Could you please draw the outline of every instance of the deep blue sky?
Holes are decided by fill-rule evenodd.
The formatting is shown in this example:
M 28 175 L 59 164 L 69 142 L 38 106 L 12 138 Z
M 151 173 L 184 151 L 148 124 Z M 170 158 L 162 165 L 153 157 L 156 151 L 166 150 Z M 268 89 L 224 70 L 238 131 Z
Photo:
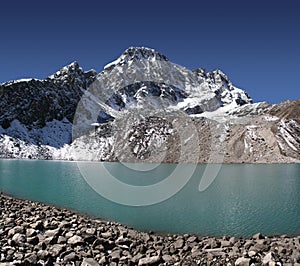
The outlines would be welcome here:
M 129 46 L 145 46 L 153 48 L 166 55 L 172 62 L 191 68 L 204 67 L 208 70 L 220 68 L 228 75 L 234 84 L 248 91 L 255 101 L 266 101 L 274 103 L 289 99 L 300 99 L 299 85 L 300 71 L 300 3 L 296 0 L 273 1 L 253 0 L 226 0 L 204 1 L 200 0 L 170 1 L 165 0 L 137 1 L 113 1 L 75 1 L 7 0 L 1 2 L 0 31 L 0 82 L 26 77 L 43 78 L 53 73 L 63 66 L 75 60 L 86 70 L 93 68 L 100 72 L 104 65 L 115 59 Z

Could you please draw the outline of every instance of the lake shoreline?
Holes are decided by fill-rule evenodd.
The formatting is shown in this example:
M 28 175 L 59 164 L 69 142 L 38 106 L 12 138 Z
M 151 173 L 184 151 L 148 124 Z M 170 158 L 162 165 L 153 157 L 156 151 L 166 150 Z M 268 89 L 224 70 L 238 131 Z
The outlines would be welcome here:
M 189 234 L 168 234 L 138 231 L 115 222 L 107 221 L 67 209 L 19 198 L 0 192 L 0 208 L 1 212 L 0 223 L 0 264 L 9 263 L 16 265 L 55 265 L 72 265 L 75 261 L 76 265 L 202 265 L 252 265 L 260 265 L 264 263 L 275 266 L 276 262 L 295 265 L 300 262 L 300 236 L 264 236 L 259 233 L 249 238 L 224 236 L 220 237 L 201 236 Z
M 153 164 L 180 164 L 187 165 L 191 164 L 202 165 L 253 165 L 276 165 L 285 164 L 289 165 L 300 164 L 300 161 L 295 159 L 296 160 L 292 160 L 285 162 L 273 162 L 268 161 L 262 162 L 254 162 L 238 161 L 226 162 L 228 161 L 222 162 L 197 162 L 197 163 L 185 161 L 181 162 L 166 162 L 144 161 L 146 160 L 138 161 L 129 161 L 121 160 L 123 161 L 113 160 L 100 161 L 94 160 L 78 160 L 56 159 L 42 159 L 36 158 L 32 159 L 28 158 L 18 158 L 0 157 L 0 160 L 13 161 L 27 161 L 32 162 L 39 161 L 56 162 L 77 163 L 117 163 L 132 164 L 136 163 Z

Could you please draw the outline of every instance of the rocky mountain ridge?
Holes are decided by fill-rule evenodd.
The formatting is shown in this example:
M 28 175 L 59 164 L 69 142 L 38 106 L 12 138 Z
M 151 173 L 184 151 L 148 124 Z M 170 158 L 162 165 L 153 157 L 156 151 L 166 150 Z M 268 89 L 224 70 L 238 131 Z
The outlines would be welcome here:
M 191 71 L 170 61 L 167 57 L 152 49 L 130 47 L 115 61 L 105 66 L 103 71 L 99 73 L 93 70 L 84 72 L 76 61 L 43 80 L 36 79 L 7 82 L 0 85 L 0 158 L 60 159 L 69 160 L 93 160 L 106 161 L 181 162 L 206 163 L 222 162 L 229 163 L 275 163 L 300 162 L 300 101 L 288 101 L 273 105 L 266 103 L 253 103 L 251 98 L 245 91 L 234 86 L 226 75 L 220 70 L 207 72 L 202 68 Z

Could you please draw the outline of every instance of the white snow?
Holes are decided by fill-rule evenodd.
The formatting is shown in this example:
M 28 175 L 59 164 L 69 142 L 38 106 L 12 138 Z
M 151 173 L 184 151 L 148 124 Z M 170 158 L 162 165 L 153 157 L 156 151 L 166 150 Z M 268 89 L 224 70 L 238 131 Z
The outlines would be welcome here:
M 294 151 L 298 151 L 298 150 L 295 146 L 296 141 L 292 135 L 290 133 L 288 129 L 288 127 L 284 121 L 282 120 L 281 119 L 280 124 L 279 130 L 286 143 L 287 143 L 289 147 L 293 149 Z
M 12 153 L 15 158 L 27 158 L 32 155 L 38 155 L 40 149 L 46 149 L 49 154 L 58 154 L 60 149 L 63 148 L 65 149 L 65 146 L 71 142 L 72 125 L 66 118 L 61 121 L 54 120 L 46 123 L 45 127 L 41 128 L 34 128 L 31 130 L 29 130 L 22 124 L 17 120 L 13 120 L 10 127 L 6 130 L 0 127 L 0 144 L 3 145 L 1 149 L 5 148 L 7 153 Z
M 33 80 L 36 81 L 41 81 L 40 79 L 32 78 L 20 78 L 22 79 L 12 80 L 11 80 L 7 82 L 1 83 L 0 85 L 8 85 L 15 84 L 23 82 L 28 82 Z
M 265 115 L 264 118 L 266 121 L 275 121 L 279 120 L 279 118 L 275 116 L 267 115 Z
M 105 65 L 104 68 L 104 70 L 114 65 L 116 65 L 122 60 L 118 59 L 114 61 Z
M 245 137 L 244 139 L 244 143 L 245 149 L 246 151 L 249 147 L 248 143 L 247 142 Z
M 232 119 L 232 116 L 228 116 L 227 113 L 229 111 L 233 110 L 239 106 L 235 103 L 237 102 L 233 102 L 229 104 L 219 108 L 214 111 L 210 112 L 204 112 L 200 114 L 192 115 L 190 116 L 195 117 L 204 117 L 222 123 L 226 122 L 230 119 Z
M 258 127 L 254 125 L 249 125 L 247 126 L 246 127 L 247 131 L 246 135 L 248 136 L 253 140 L 257 140 L 258 137 L 254 129 L 255 129 Z

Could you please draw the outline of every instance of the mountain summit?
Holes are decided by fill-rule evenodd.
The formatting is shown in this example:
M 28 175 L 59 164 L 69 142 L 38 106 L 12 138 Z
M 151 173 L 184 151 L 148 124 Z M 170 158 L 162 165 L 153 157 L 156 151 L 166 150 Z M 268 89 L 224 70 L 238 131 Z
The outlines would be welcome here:
M 132 108 L 139 106 L 143 109 L 146 105 L 158 108 L 163 107 L 165 108 L 177 105 L 179 109 L 190 114 L 198 114 L 207 111 L 213 111 L 230 103 L 232 108 L 253 102 L 246 92 L 234 86 L 223 72 L 219 70 L 206 73 L 202 68 L 202 70 L 191 71 L 186 68 L 173 63 L 165 56 L 152 49 L 141 47 L 142 48 L 130 47 L 115 61 L 105 66 L 104 70 L 97 78 L 99 81 L 99 90 L 102 94 L 102 98 L 107 96 L 110 106 L 118 110 Z
M 150 60 L 168 61 L 168 58 L 162 54 L 158 52 L 153 49 L 144 47 L 130 47 L 124 51 L 118 59 L 108 64 L 104 67 L 104 69 L 108 69 L 117 65 L 122 65 L 127 63 L 131 61 Z
M 287 116 L 289 107 L 299 109 L 299 101 L 291 101 L 276 105 L 264 103 L 253 103 L 247 92 L 233 85 L 225 73 L 219 69 L 208 72 L 202 67 L 192 71 L 171 62 L 167 57 L 153 49 L 142 47 L 130 47 L 122 53 L 120 57 L 104 67 L 103 71 L 98 73 L 94 70 L 84 71 L 76 61 L 43 80 L 32 79 L 7 82 L 0 85 L 0 158 L 22 158 L 113 161 L 119 160 L 136 161 L 141 160 L 171 162 L 191 162 L 192 157 L 197 159 L 193 163 L 222 162 L 292 162 L 300 160 L 300 136 L 299 116 Z

